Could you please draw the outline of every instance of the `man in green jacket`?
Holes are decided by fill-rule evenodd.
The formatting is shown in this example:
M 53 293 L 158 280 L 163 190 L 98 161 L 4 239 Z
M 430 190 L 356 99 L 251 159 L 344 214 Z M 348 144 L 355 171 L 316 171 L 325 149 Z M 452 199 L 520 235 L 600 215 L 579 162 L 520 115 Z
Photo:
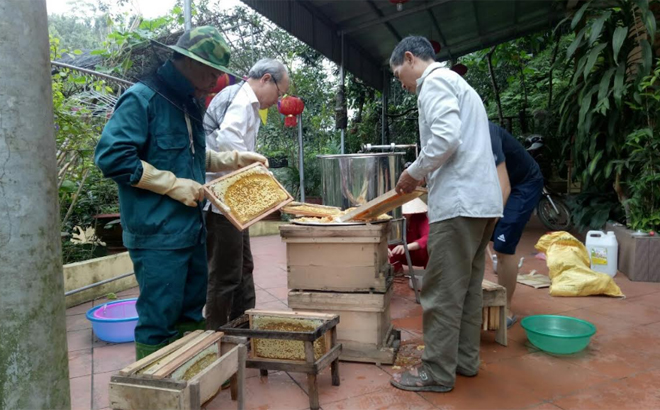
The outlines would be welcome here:
M 221 71 L 226 71 L 230 56 L 229 48 L 215 27 L 203 26 L 185 32 L 173 47 L 174 56 L 152 75 L 129 88 L 118 101 L 113 115 L 105 127 L 95 153 L 95 162 L 105 175 L 118 183 L 124 244 L 129 250 L 140 292 L 136 307 L 140 318 L 135 330 L 136 360 L 151 354 L 189 331 L 206 327 L 201 311 L 205 303 L 207 282 L 206 230 L 203 217 L 203 185 L 206 171 L 234 170 L 255 162 L 267 162 L 263 156 L 249 152 L 216 152 L 206 149 L 201 99 L 213 88 Z

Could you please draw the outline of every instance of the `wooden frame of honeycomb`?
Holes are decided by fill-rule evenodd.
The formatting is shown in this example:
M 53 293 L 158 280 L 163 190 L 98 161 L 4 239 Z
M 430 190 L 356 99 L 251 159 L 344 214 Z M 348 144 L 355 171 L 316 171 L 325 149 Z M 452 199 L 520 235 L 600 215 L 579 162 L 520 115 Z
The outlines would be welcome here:
M 203 186 L 206 196 L 230 221 L 237 229 L 243 230 L 293 201 L 293 198 L 265 166 L 259 163 L 255 163 L 210 182 Z

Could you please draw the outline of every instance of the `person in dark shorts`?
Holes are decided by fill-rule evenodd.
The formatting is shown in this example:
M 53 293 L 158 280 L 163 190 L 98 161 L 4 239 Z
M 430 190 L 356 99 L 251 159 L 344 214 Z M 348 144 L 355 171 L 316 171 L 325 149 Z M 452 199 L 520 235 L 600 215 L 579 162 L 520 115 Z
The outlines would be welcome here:
M 517 246 L 527 223 L 540 198 L 543 186 L 543 178 L 539 166 L 527 151 L 509 132 L 490 121 L 489 126 L 492 147 L 505 206 L 502 218 L 498 220 L 493 233 L 492 239 L 497 257 L 497 265 L 498 283 L 507 289 L 507 327 L 511 327 L 516 322 L 517 318 L 511 311 L 511 302 L 516 287 L 518 271 L 517 260 L 515 256 Z

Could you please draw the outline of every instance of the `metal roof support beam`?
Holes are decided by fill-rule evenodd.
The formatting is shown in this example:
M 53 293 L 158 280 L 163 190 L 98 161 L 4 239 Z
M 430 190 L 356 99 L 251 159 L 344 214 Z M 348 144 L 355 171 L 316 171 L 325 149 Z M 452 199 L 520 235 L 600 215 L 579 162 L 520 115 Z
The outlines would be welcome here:
M 537 25 L 539 21 L 533 21 L 524 25 L 507 28 L 491 32 L 487 32 L 478 38 L 479 46 L 477 47 L 471 47 L 470 50 L 462 54 L 467 54 L 471 52 L 487 48 L 502 43 L 498 38 L 509 36 L 525 31 Z M 560 12 L 555 13 L 550 13 L 549 17 L 551 22 L 555 18 L 561 18 L 564 14 Z M 462 48 L 465 44 L 474 42 L 476 40 L 472 40 L 457 44 L 453 46 L 457 49 Z M 445 61 L 449 58 L 445 58 L 438 61 Z
M 435 0 L 421 6 L 414 7 L 386 16 L 351 27 L 347 27 L 339 30 L 345 34 L 349 34 L 358 31 L 362 30 L 369 27 L 387 22 L 412 14 L 429 9 L 436 6 L 456 0 Z
M 341 47 L 340 75 L 341 81 L 341 86 L 340 90 L 344 95 L 344 99 L 343 104 L 345 104 L 345 92 L 344 88 L 345 82 L 345 71 L 344 67 L 345 61 L 344 51 L 345 45 L 345 40 L 343 32 L 340 37 Z M 340 144 L 341 150 L 341 154 L 345 154 L 345 127 L 341 129 L 341 140 Z
M 392 34 L 397 40 L 397 41 L 401 41 L 402 37 L 389 22 L 386 22 L 385 25 Z M 384 15 L 380 9 L 374 4 L 372 0 L 367 0 L 367 3 L 372 9 L 379 17 L 384 17 Z
M 442 48 L 446 48 L 448 54 L 451 60 L 452 57 L 450 49 L 447 44 L 446 40 L 443 34 L 439 23 L 433 12 L 429 9 L 426 10 L 431 19 L 433 24 L 438 32 L 440 39 L 441 46 Z
M 382 116 L 381 120 L 382 124 L 381 131 L 381 144 L 386 145 L 387 143 L 386 138 L 387 132 L 388 120 L 387 116 L 388 106 L 389 79 L 388 73 L 385 71 L 383 71 L 383 84 L 384 84 L 382 92 Z

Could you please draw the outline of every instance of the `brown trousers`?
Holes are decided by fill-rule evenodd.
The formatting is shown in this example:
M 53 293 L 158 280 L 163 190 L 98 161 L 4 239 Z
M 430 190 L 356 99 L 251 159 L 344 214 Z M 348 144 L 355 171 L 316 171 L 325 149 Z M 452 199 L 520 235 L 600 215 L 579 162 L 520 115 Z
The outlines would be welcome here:
M 428 242 L 429 261 L 425 272 L 421 294 L 421 302 L 423 309 L 423 333 L 425 348 L 422 358 L 424 367 L 436 382 L 448 387 L 453 387 L 455 382 L 457 367 L 465 374 L 475 374 L 479 367 L 479 352 L 482 315 L 482 286 L 485 264 L 485 250 L 495 225 L 495 219 L 458 217 L 431 224 Z

